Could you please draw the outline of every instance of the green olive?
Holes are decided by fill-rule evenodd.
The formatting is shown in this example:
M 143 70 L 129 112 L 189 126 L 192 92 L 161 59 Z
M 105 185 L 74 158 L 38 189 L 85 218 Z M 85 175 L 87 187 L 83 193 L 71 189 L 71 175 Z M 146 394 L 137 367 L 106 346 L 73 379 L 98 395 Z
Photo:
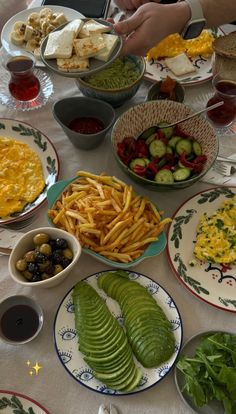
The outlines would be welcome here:
M 42 263 L 38 263 L 39 268 L 40 272 L 44 272 L 45 270 L 51 263 L 49 260 L 46 260 L 46 261 Z
M 67 248 L 63 250 L 63 254 L 64 258 L 72 260 L 70 259 L 73 259 L 73 253 L 71 249 Z
M 33 241 L 35 245 L 41 245 L 45 243 L 49 243 L 48 242 L 50 238 L 48 234 L 44 233 L 39 233 L 34 236 Z
M 27 270 L 24 270 L 26 271 L 22 271 L 24 272 L 22 273 L 25 278 L 30 281 L 32 280 L 33 274 Z
M 35 251 L 33 250 L 31 251 L 29 251 L 25 253 L 24 258 L 26 261 L 27 262 L 34 262 L 35 260 Z
M 16 262 L 16 266 L 17 270 L 21 271 L 22 272 L 26 270 L 27 266 L 27 261 L 24 259 L 20 259 Z
M 50 256 L 52 252 L 52 250 L 50 245 L 46 243 L 45 243 L 41 244 L 41 245 L 39 249 L 40 253 L 41 253 L 47 256 Z
M 54 268 L 54 275 L 58 274 L 59 273 L 62 271 L 63 271 L 63 269 L 62 265 L 58 264 L 56 264 Z
M 43 272 L 41 276 L 42 280 L 46 280 L 52 277 L 54 275 L 51 275 L 45 272 Z

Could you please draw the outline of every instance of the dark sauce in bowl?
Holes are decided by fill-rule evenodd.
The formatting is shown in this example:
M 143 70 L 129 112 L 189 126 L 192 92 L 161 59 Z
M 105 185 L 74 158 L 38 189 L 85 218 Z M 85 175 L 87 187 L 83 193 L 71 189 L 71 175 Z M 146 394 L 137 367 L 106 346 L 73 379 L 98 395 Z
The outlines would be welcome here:
M 95 134 L 103 130 L 105 127 L 102 121 L 96 118 L 92 117 L 79 117 L 74 119 L 69 123 L 68 127 L 72 130 L 79 133 L 84 134 Z
M 0 323 L 2 334 L 8 339 L 15 342 L 20 342 L 25 341 L 34 336 L 37 331 L 39 327 L 39 317 L 36 311 L 31 307 L 27 305 L 19 304 L 20 305 L 15 305 L 6 310 L 3 314 Z

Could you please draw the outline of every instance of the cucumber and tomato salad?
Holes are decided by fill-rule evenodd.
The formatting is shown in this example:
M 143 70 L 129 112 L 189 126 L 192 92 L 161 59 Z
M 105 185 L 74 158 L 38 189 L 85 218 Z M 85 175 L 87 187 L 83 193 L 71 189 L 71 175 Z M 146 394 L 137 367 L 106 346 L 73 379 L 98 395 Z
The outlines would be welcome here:
M 153 180 L 158 183 L 172 183 L 189 179 L 202 171 L 207 158 L 202 152 L 202 148 L 199 142 L 194 138 L 189 136 L 177 126 L 173 127 L 161 128 L 168 123 L 162 121 L 156 126 L 151 127 L 147 129 L 136 139 L 133 137 L 125 137 L 122 142 L 117 144 L 117 153 L 121 160 L 135 173 L 147 179 Z

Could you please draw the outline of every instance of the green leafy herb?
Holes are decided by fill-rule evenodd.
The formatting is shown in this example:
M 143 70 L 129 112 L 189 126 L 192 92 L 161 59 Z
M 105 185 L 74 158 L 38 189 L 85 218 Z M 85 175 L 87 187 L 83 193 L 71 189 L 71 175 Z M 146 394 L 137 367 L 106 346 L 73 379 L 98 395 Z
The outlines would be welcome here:
M 183 389 L 192 399 L 194 404 L 199 407 L 209 403 L 210 401 L 215 400 L 222 402 L 225 414 L 236 414 L 236 334 L 231 334 L 218 332 L 218 333 L 203 336 L 196 350 L 194 357 L 189 357 L 185 356 L 181 357 L 177 364 L 177 368 L 184 374 L 185 384 Z

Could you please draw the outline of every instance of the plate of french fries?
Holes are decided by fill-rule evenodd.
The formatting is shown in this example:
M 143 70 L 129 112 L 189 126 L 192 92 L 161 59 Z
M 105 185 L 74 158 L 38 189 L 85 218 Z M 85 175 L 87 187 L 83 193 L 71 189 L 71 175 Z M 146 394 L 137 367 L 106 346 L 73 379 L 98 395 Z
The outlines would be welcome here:
M 79 239 L 84 252 L 91 255 L 98 260 L 113 267 L 128 268 L 136 265 L 146 258 L 158 255 L 166 248 L 166 236 L 163 229 L 171 222 L 171 218 L 163 218 L 163 211 L 159 211 L 149 198 L 136 194 L 132 187 L 115 177 L 103 174 L 99 175 L 84 171 L 78 171 L 78 176 L 72 179 L 58 182 L 51 186 L 47 193 L 49 209 L 48 216 L 52 225 L 65 230 L 74 235 Z

